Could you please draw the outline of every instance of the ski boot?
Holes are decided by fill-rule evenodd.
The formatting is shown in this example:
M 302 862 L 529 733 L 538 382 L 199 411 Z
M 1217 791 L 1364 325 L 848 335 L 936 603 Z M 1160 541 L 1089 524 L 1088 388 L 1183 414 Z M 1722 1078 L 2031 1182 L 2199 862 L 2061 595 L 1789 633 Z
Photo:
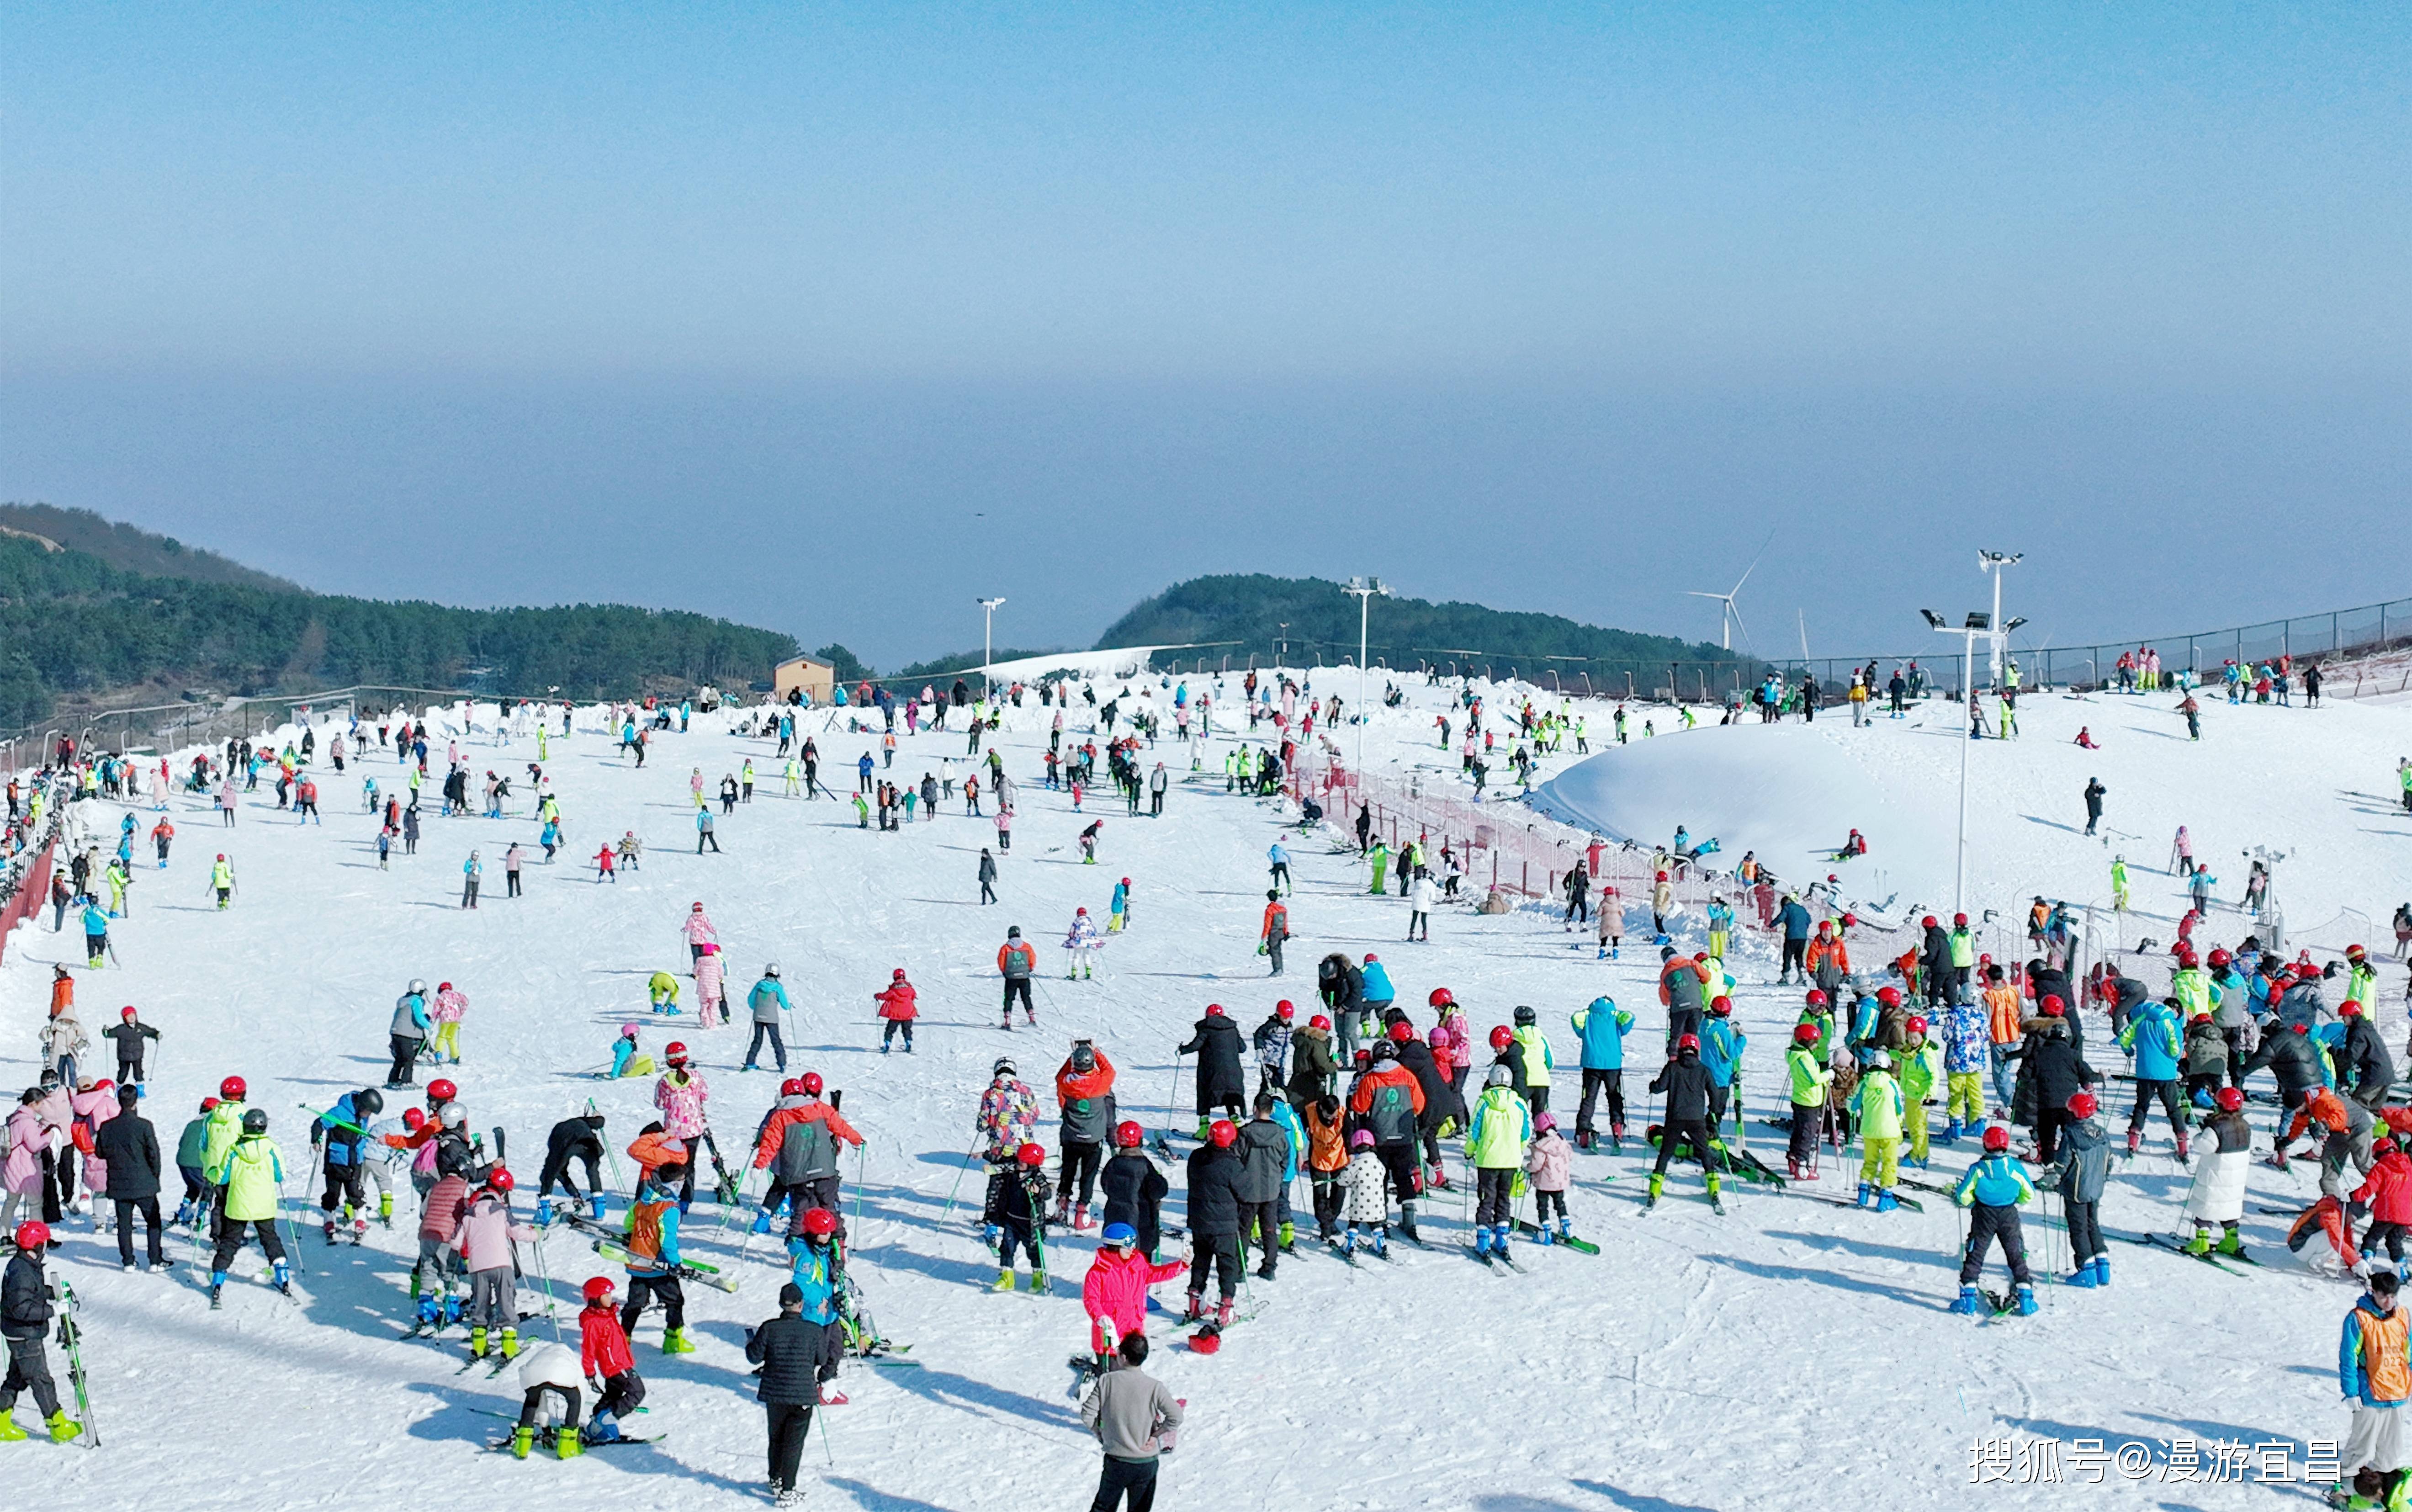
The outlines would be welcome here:
M 1963 1284 L 1960 1288 L 1958 1297 L 1947 1310 L 1954 1314 L 1976 1315 L 1983 1302 L 1978 1289 L 1975 1284 Z
M 760 1209 L 749 1226 L 750 1233 L 757 1236 L 770 1234 L 774 1215 L 769 1208 Z
M 2093 1288 L 2098 1284 L 2094 1272 L 2093 1262 L 2089 1260 L 2079 1266 L 2075 1272 L 2068 1278 L 2066 1284 L 2073 1287 Z
M 585 1446 L 583 1437 L 580 1431 L 566 1423 L 555 1429 L 555 1450 L 557 1460 L 566 1460 L 579 1457 L 583 1453 Z
M 290 1297 L 291 1295 L 289 1262 L 281 1258 L 274 1262 L 272 1274 L 272 1284 L 279 1293 Z
M 590 1216 L 593 1221 L 599 1223 L 605 1220 L 607 1210 L 606 1196 L 600 1192 L 591 1193 L 588 1200 Z
M 1084 1231 L 1094 1226 L 1090 1214 L 1091 1204 L 1080 1202 L 1075 1208 L 1072 1227 L 1076 1232 Z
M 22 1442 L 29 1436 L 25 1431 L 16 1424 L 11 1414 L 0 1413 L 0 1442 Z
M 2192 1255 L 2202 1256 L 2211 1254 L 2212 1243 L 2208 1228 L 2199 1224 L 2184 1247 L 2185 1253 Z
M 393 1200 L 391 1191 L 379 1191 L 378 1214 L 380 1224 L 390 1229 L 392 1224 L 393 1209 Z
M 448 1296 L 441 1299 L 443 1326 L 450 1326 L 462 1322 L 463 1315 L 463 1301 L 460 1299 Z
M 481 1324 L 471 1329 L 468 1346 L 470 1357 L 474 1359 L 481 1359 L 486 1358 L 489 1341 L 487 1329 Z
M 1579 1151 L 1589 1152 L 1594 1149 L 1596 1139 L 1595 1132 L 1589 1129 L 1579 1129 L 1576 1136 L 1576 1146 Z
M 2097 1287 L 2108 1287 L 2110 1284 L 2109 1259 L 2107 1254 L 2097 1255 L 2093 1262 L 2094 1285 Z
M 2182 1164 L 2189 1159 L 2189 1139 L 2186 1133 L 2181 1132 L 2176 1135 L 2176 1157 Z
M 194 1204 L 187 1200 L 179 1203 L 174 1216 L 170 1221 L 170 1226 L 188 1226 L 193 1221 Z
M 2141 1134 L 2140 1129 L 2131 1128 L 2127 1133 L 2126 1141 L 2126 1152 L 2131 1157 L 2138 1153 L 2140 1148 Z
M 2020 1316 L 2031 1316 L 2037 1314 L 2039 1308 L 2031 1284 L 2022 1284 L 2016 1288 L 2015 1310 Z
M 63 1444 L 72 1441 L 84 1431 L 81 1423 L 68 1417 L 63 1408 L 51 1413 L 46 1420 L 51 1441 L 58 1444 Z
M 1859 1183 L 1857 1191 L 1856 1205 L 1863 1209 L 1870 1207 L 1873 1203 L 1875 1188 L 1871 1182 L 1863 1181 Z
M 1185 1308 L 1183 1317 L 1184 1324 L 1199 1322 L 1203 1316 L 1203 1294 L 1194 1291 L 1187 1294 Z
M 588 1444 L 606 1443 L 619 1439 L 623 1435 L 614 1414 L 609 1411 L 598 1411 L 590 1419 L 581 1435 Z
M 1878 1188 L 1875 1210 L 1878 1212 L 1890 1212 L 1899 1210 L 1900 1204 L 1897 1197 L 1891 1188 Z
M 1562 1214 L 1558 1219 L 1555 1236 L 1557 1243 L 1570 1243 L 1575 1237 L 1571 1232 L 1570 1217 Z M 1547 1226 L 1542 1225 L 1543 1235 L 1548 1235 L 1550 1231 Z
M 549 1196 L 539 1198 L 536 1211 L 536 1223 L 538 1227 L 550 1226 L 553 1220 L 553 1208 Z
M 520 1346 L 519 1335 L 515 1327 L 507 1326 L 500 1331 L 499 1345 L 500 1353 L 503 1359 L 507 1360 L 514 1359 L 519 1352 Z
M 1203 1143 L 1208 1139 L 1211 1132 L 1211 1119 L 1201 1115 L 1194 1137 L 1199 1142 Z
M 2215 1248 L 2218 1254 L 2242 1259 L 2247 1257 L 2242 1243 L 2240 1231 L 2237 1223 L 2228 1223 L 2224 1225 L 2222 1237 Z
M 1948 1121 L 1943 1129 L 1935 1133 L 1933 1137 L 1937 1141 L 1947 1143 L 1955 1142 L 1962 1131 L 1961 1122 L 1955 1117 Z
M 1438 1190 L 1449 1190 L 1449 1185 L 1444 1167 L 1438 1164 L 1434 1164 L 1429 1167 L 1425 1177 L 1425 1184 L 1428 1189 Z
M 511 1441 L 511 1450 L 515 1458 L 526 1460 L 533 1445 L 535 1431 L 532 1427 L 521 1426 L 514 1429 Z
M 998 1279 L 988 1288 L 993 1292 L 1003 1293 L 1016 1291 L 1018 1284 L 1018 1279 L 1015 1271 L 1009 1267 L 1001 1269 Z
M 1488 1264 L 1493 1241 L 1491 1227 L 1478 1225 L 1474 1231 L 1474 1255 Z
M 1376 1227 L 1372 1236 L 1371 1244 L 1373 1252 L 1377 1258 L 1387 1258 L 1387 1229 Z
M 331 1214 L 327 1217 L 322 1226 L 326 1245 L 331 1246 L 336 1243 L 338 1225 L 336 1220 Z
M 1236 1305 L 1234 1298 L 1226 1296 L 1219 1301 L 1213 1321 L 1218 1329 L 1227 1328 L 1230 1325 L 1235 1312 Z
M 1610 1134 L 1611 1152 L 1621 1154 L 1623 1139 L 1625 1136 L 1625 1126 L 1621 1123 L 1611 1124 Z
M 443 1320 L 441 1303 L 434 1298 L 420 1298 L 416 1305 L 419 1329 L 432 1333 L 441 1328 Z
M 1721 1199 L 1721 1177 L 1719 1173 L 1713 1171 L 1706 1176 L 1707 1199 L 1713 1212 L 1723 1216 L 1725 1211 Z
M 1661 1196 L 1663 1186 L 1663 1177 L 1655 1171 L 1648 1179 L 1645 1210 L 1655 1208 Z
M 1411 1202 L 1402 1202 L 1400 1232 L 1403 1237 L 1411 1242 L 1421 1243 L 1416 1226 L 1415 1205 Z
M 1295 1227 L 1294 1223 L 1286 1221 L 1279 1226 L 1279 1248 L 1283 1254 L 1295 1254 Z
M 695 1353 L 695 1344 L 685 1337 L 684 1329 L 665 1329 L 662 1350 L 665 1355 L 681 1355 Z

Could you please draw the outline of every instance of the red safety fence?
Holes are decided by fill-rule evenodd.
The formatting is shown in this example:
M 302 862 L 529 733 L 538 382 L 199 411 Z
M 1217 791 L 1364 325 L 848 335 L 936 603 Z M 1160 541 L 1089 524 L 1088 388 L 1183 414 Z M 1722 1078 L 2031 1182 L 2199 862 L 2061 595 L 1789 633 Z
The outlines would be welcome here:
M 0 905 L 0 959 L 4 959 L 8 935 L 20 922 L 38 913 L 47 897 L 55 845 L 53 841 L 45 840 L 40 846 L 39 852 L 22 873 L 19 886 Z

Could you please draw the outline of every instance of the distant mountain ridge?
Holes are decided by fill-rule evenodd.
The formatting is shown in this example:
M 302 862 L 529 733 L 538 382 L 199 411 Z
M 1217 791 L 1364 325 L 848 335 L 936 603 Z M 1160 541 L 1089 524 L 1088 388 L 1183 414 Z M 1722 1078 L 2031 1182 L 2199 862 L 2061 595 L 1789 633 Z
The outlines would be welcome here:
M 1714 645 L 1593 625 L 1554 614 L 1500 610 L 1479 605 L 1395 596 L 1372 600 L 1368 639 L 1369 656 L 1397 668 L 1428 662 L 1516 667 L 1531 677 L 1554 659 L 1588 666 L 1596 673 L 1615 666 L 1662 671 L 1668 662 L 1728 662 L 1743 659 Z M 1234 644 L 1215 647 L 1215 654 L 1272 656 L 1285 642 L 1293 663 L 1318 653 L 1327 664 L 1358 654 L 1359 601 L 1333 581 L 1257 575 L 1219 575 L 1188 580 L 1140 602 L 1107 628 L 1096 647 Z
M 300 585 L 243 565 L 222 555 L 126 524 L 109 521 L 92 510 L 61 507 L 42 503 L 0 503 L 0 533 L 32 537 L 51 547 L 84 552 L 120 569 L 149 576 L 285 592 L 305 592 Z

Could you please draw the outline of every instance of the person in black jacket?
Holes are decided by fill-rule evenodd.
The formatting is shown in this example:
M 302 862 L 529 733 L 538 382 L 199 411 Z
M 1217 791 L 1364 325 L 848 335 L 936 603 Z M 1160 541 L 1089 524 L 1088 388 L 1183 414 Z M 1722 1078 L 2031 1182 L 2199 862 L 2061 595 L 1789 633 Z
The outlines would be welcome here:
M 1418 1122 L 1427 1167 L 1425 1185 L 1439 1190 L 1448 1186 L 1439 1146 L 1439 1127 L 1450 1119 L 1456 1108 L 1455 1095 L 1447 1078 L 1440 1070 L 1429 1044 L 1415 1035 L 1412 1025 L 1403 1014 L 1392 1022 L 1388 1032 L 1400 1064 L 1413 1073 L 1425 1097 L 1425 1107 Z
M 1921 975 L 1925 999 L 1930 1007 L 1939 1006 L 1949 999 L 1952 976 L 1950 936 L 1934 915 L 1922 917 Z
M 1647 1090 L 1666 1096 L 1666 1114 L 1657 1158 L 1648 1183 L 1648 1205 L 1655 1205 L 1663 1186 L 1664 1176 L 1679 1139 L 1686 1141 L 1701 1164 L 1708 1196 L 1721 1213 L 1719 1174 L 1710 1166 L 1708 1111 L 1713 1078 L 1700 1058 L 1698 1037 L 1687 1033 L 1677 1040 L 1675 1052 Z
M 2022 1025 L 2031 1025 L 2034 1018 L 2041 1018 L 2044 1004 L 2055 998 L 2065 1006 L 2078 1000 L 2066 972 L 2038 959 L 2030 960 L 2025 970 L 2025 992 L 2036 1006 L 2034 1015 L 2022 1020 Z M 2083 1035 L 2081 1016 L 2064 1012 L 2064 1023 L 2072 1042 L 2081 1050 L 2083 1047 Z
M 561 1120 L 549 1132 L 546 1154 L 539 1176 L 537 1220 L 539 1226 L 552 1223 L 550 1194 L 557 1182 L 573 1204 L 584 1200 L 590 1203 L 591 1216 L 599 1222 L 604 1213 L 598 1162 L 604 1152 L 601 1137 L 606 1122 L 605 1115 L 597 1111 Z M 569 1175 L 572 1160 L 582 1163 L 589 1184 L 584 1197 Z
M 121 1023 L 103 1031 L 103 1036 L 114 1041 L 116 1060 L 116 1079 L 120 1086 L 144 1081 L 145 1041 L 159 1039 L 159 1030 L 140 1021 L 135 1007 L 128 1006 L 122 1009 Z
M 1118 1152 L 1106 1163 L 1098 1180 L 1103 1205 L 1101 1223 L 1108 1226 L 1119 1222 L 1130 1225 L 1139 1234 L 1140 1252 L 1153 1260 L 1160 1244 L 1160 1214 L 1162 1199 L 1169 1194 L 1169 1182 L 1141 1149 L 1143 1131 L 1136 1121 L 1126 1121 L 1118 1125 L 1113 1138 Z
M 81 1425 L 66 1419 L 50 1370 L 44 1346 L 52 1313 L 51 1287 L 43 1271 L 43 1255 L 51 1240 L 46 1224 L 30 1219 L 17 1227 L 13 1236 L 19 1249 L 0 1276 L 0 1337 L 5 1337 L 8 1361 L 5 1381 L 0 1379 L 0 1436 L 20 1440 L 26 1436 L 9 1416 L 20 1393 L 30 1389 L 54 1442 L 66 1442 L 81 1432 Z
M 2084 834 L 2089 837 L 2095 836 L 2103 812 L 2103 800 L 2108 789 L 2096 778 L 2090 777 L 2082 793 L 2087 815 L 2087 822 Z
M 2322 1081 L 2318 1051 L 2309 1038 L 2309 1023 L 2300 1020 L 2266 1033 L 2258 1049 L 2243 1063 L 2242 1077 L 2267 1066 L 2276 1080 L 2285 1110 L 2290 1114 L 2298 1110 Z
M 1241 1115 L 1244 1094 L 1243 1037 L 1219 1004 L 1210 1004 L 1189 1040 L 1178 1047 L 1178 1053 L 1198 1056 L 1196 1075 L 1197 1103 L 1199 1123 L 1196 1138 L 1206 1139 L 1211 1118 L 1210 1109 L 1219 1108 L 1235 1123 Z
M 2141 981 L 2113 971 L 2105 974 L 2097 983 L 2096 993 L 2108 1009 L 2111 1034 L 2115 1036 L 2124 1034 L 2134 1014 L 2151 999 L 2150 990 Z M 2065 999 L 2065 976 L 2058 985 L 2049 988 L 2038 984 L 2038 994 L 2050 991 Z
M 2102 1079 L 2086 1062 L 2069 1029 L 2061 1000 L 2056 995 L 2044 999 L 2042 1018 L 2036 1022 L 2019 1047 L 2008 1054 L 2022 1063 L 2013 1094 L 2013 1119 L 2030 1125 L 2037 1142 L 2037 1159 L 2045 1166 L 2056 1163 L 2059 1131 L 2068 1123 L 2067 1100 L 2078 1092 L 2090 1090 Z
M 2392 1059 L 2375 1025 L 2371 1023 L 2358 1001 L 2349 999 L 2339 1008 L 2346 1026 L 2345 1039 L 2336 1059 L 2339 1078 L 2349 1089 L 2352 1096 L 2375 1113 L 2382 1107 L 2395 1078 Z
M 1232 1314 L 1242 1259 L 1238 1246 L 1241 1227 L 1243 1161 L 1236 1149 L 1239 1128 L 1228 1121 L 1214 1121 L 1205 1144 L 1187 1159 L 1187 1221 L 1194 1252 L 1184 1321 L 1196 1321 L 1202 1316 L 1204 1292 L 1210 1268 L 1215 1272 L 1220 1293 L 1216 1322 L 1228 1325 Z
M 779 1291 L 780 1314 L 748 1332 L 746 1358 L 761 1366 L 757 1400 L 765 1406 L 768 1422 L 769 1474 L 776 1506 L 788 1507 L 802 1505 L 796 1482 L 802 1451 L 810 1431 L 812 1414 L 820 1398 L 819 1373 L 824 1346 L 824 1328 L 802 1318 L 803 1290 L 791 1281 Z
M 99 1126 L 94 1137 L 96 1157 L 104 1162 L 108 1176 L 105 1195 L 115 1203 L 118 1246 L 123 1269 L 131 1272 L 136 1267 L 133 1240 L 133 1218 L 140 1211 L 146 1228 L 149 1267 L 154 1270 L 169 1268 L 174 1263 L 164 1255 L 161 1214 L 158 1200 L 163 1167 L 161 1151 L 154 1127 L 136 1111 L 140 1090 L 127 1082 L 117 1089 L 120 1114 Z
M 1236 1147 L 1241 1154 L 1242 1170 L 1238 1192 L 1241 1206 L 1240 1226 L 1243 1240 L 1253 1237 L 1262 1257 L 1257 1273 L 1260 1279 L 1273 1280 L 1284 1222 L 1287 1168 L 1290 1154 L 1288 1135 L 1271 1116 L 1276 1098 L 1269 1092 L 1259 1092 L 1253 1104 L 1254 1116 L 1241 1128 Z
M 1317 993 L 1338 1035 L 1338 1061 L 1343 1066 L 1353 1062 L 1359 1040 L 1363 981 L 1361 969 L 1342 953 L 1334 952 L 1321 959 L 1317 967 Z

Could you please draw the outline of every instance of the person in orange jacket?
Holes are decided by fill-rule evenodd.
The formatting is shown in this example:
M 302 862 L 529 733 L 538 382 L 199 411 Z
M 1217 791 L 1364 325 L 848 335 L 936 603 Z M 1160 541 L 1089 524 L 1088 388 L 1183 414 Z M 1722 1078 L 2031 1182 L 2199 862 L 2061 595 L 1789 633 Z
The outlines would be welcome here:
M 1007 940 L 997 952 L 996 965 L 1004 979 L 1003 1029 L 1010 1030 L 1010 1012 L 1017 995 L 1024 1007 L 1027 1023 L 1035 1027 L 1036 1016 L 1032 1002 L 1030 982 L 1036 967 L 1036 949 L 1023 938 L 1018 926 L 1008 927 Z
M 1078 1040 L 1054 1079 L 1061 1117 L 1061 1140 L 1056 1223 L 1082 1231 L 1089 1226 L 1088 1211 L 1115 1115 L 1111 1093 L 1116 1074 L 1110 1059 L 1090 1041 Z
M 799 1235 L 803 1215 L 816 1207 L 840 1211 L 838 1155 L 848 1141 L 860 1150 L 865 1141 L 833 1107 L 822 1100 L 823 1079 L 817 1072 L 807 1072 L 782 1084 L 780 1100 L 765 1118 L 754 1152 L 753 1167 L 772 1172 L 753 1230 L 766 1234 L 783 1196 L 790 1201 L 789 1237 Z M 842 1218 L 837 1231 L 843 1240 L 845 1231 Z

